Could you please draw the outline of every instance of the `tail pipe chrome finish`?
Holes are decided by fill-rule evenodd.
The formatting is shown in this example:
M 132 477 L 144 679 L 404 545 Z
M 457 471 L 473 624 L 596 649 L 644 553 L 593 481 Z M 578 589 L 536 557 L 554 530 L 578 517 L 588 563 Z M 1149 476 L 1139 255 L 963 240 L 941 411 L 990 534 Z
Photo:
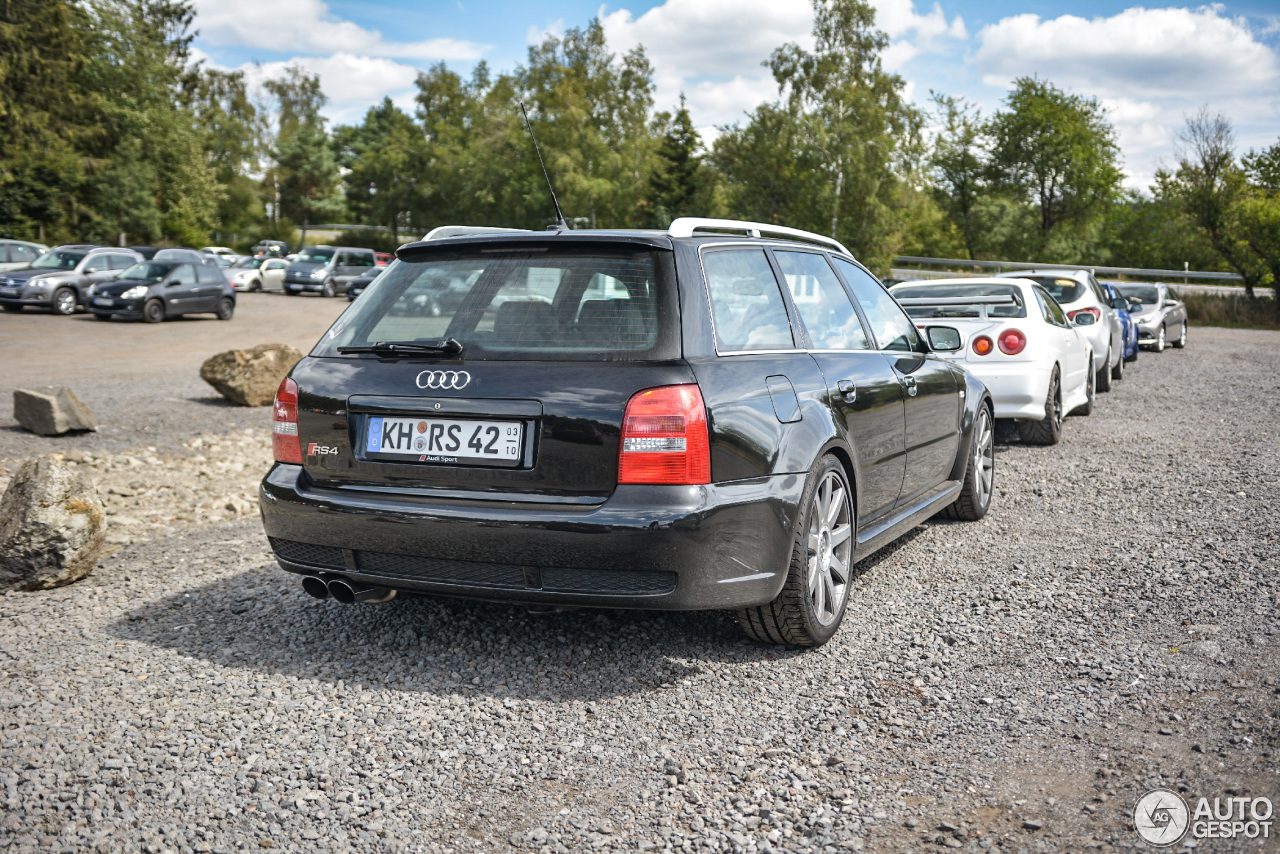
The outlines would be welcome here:
M 360 602 L 375 604 L 389 601 L 395 597 L 396 590 L 366 585 L 340 577 L 335 577 L 327 581 L 327 592 L 337 601 L 343 604 L 352 604 Z

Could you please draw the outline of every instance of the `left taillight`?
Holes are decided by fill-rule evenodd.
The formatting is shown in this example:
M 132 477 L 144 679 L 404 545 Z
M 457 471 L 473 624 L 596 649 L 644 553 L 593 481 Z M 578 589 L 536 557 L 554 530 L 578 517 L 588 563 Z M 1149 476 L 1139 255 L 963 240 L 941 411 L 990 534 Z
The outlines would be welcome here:
M 296 383 L 290 378 L 286 377 L 280 384 L 274 399 L 272 421 L 274 458 L 277 462 L 299 464 L 303 463 L 297 419 L 298 389 Z
M 622 426 L 618 476 L 618 484 L 669 484 L 686 485 L 710 483 L 709 436 L 704 402 L 697 385 L 689 384 L 654 388 L 635 393 L 627 403 Z

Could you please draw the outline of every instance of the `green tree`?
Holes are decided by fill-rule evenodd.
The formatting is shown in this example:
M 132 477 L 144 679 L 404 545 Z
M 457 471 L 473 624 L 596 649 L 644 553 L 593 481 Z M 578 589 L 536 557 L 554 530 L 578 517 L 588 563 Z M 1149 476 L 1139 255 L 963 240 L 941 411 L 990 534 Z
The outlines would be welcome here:
M 286 219 L 300 224 L 303 244 L 310 225 L 327 218 L 339 218 L 345 210 L 339 189 L 340 179 L 339 164 L 321 112 L 327 100 L 320 86 L 319 78 L 296 66 L 288 66 L 281 77 L 264 81 L 264 87 L 272 98 L 274 120 L 267 134 L 270 163 L 263 180 L 263 191 L 271 206 L 271 220 Z
M 684 216 L 714 216 L 716 204 L 714 197 L 714 174 L 704 162 L 704 148 L 700 136 L 694 127 L 682 93 L 679 108 L 674 115 L 659 113 L 655 118 L 655 123 L 661 130 L 654 167 L 651 173 L 648 200 L 654 209 L 653 226 L 664 227 L 673 219 Z
M 428 187 L 428 146 L 423 131 L 410 116 L 395 106 L 388 97 L 382 103 L 370 109 L 361 125 L 337 129 L 335 133 L 341 164 L 348 169 L 344 179 L 347 203 L 352 213 L 367 223 L 384 226 L 390 229 L 393 240 L 398 243 L 400 228 L 421 219 Z
M 0 0 L 0 232 L 47 241 L 70 235 L 67 226 L 79 207 L 78 192 L 87 163 L 82 149 L 93 133 L 82 79 L 88 50 L 83 37 L 87 19 L 82 7 L 62 0 Z
M 933 195 L 939 206 L 961 232 L 968 259 L 980 258 L 980 214 L 984 197 L 989 193 L 987 178 L 989 168 L 984 125 L 979 111 L 963 99 L 933 92 L 932 96 L 942 123 L 928 159 L 928 171 L 933 187 Z
M 1247 176 L 1235 157 L 1234 133 L 1227 118 L 1221 114 L 1212 114 L 1204 107 L 1187 124 L 1181 135 L 1183 150 L 1175 171 L 1159 170 L 1156 176 L 1155 190 L 1157 197 L 1172 205 L 1186 216 L 1205 237 L 1229 267 L 1241 276 L 1247 295 L 1253 299 L 1255 287 L 1264 283 L 1266 268 L 1245 238 L 1239 219 L 1242 205 L 1250 193 Z
M 1122 175 L 1118 162 L 1119 153 L 1114 131 L 1097 100 L 1067 93 L 1037 78 L 1019 78 L 1005 101 L 1005 109 L 994 114 L 986 130 L 992 139 L 990 164 L 992 181 L 1016 202 L 1037 208 L 1038 222 L 1031 250 L 1065 256 L 1081 251 L 1073 239 L 1088 237 L 1120 191 Z
M 921 114 L 904 100 L 905 81 L 883 69 L 881 55 L 889 43 L 886 35 L 874 27 L 874 9 L 862 0 L 814 0 L 814 47 L 812 52 L 792 43 L 776 49 L 768 63 L 784 100 L 756 109 L 746 127 L 726 129 L 715 145 L 714 160 L 724 176 L 729 209 L 744 217 L 773 219 L 837 237 L 868 264 L 885 272 L 904 230 L 894 208 L 901 202 L 900 176 L 913 170 L 920 151 Z
M 199 68 L 189 79 L 188 104 L 194 116 L 207 159 L 223 191 L 216 213 L 218 241 L 248 235 L 260 229 L 265 222 L 265 210 L 259 195 L 259 182 L 250 176 L 258 171 L 261 160 L 261 140 L 265 125 L 248 92 L 242 72 L 225 72 L 214 69 Z

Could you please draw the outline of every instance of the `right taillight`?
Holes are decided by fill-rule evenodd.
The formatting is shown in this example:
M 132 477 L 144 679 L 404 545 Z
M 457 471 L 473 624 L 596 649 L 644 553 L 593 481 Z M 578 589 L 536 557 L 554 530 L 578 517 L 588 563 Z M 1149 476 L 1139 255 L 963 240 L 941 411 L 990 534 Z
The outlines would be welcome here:
M 985 356 L 989 354 L 993 351 L 995 345 L 992 339 L 985 335 L 980 335 L 973 339 L 971 346 L 974 353 L 980 356 Z
M 272 421 L 274 458 L 277 462 L 299 464 L 303 463 L 297 419 L 298 387 L 291 378 L 286 377 L 280 384 L 274 400 Z
M 619 456 L 618 484 L 705 484 L 710 482 L 709 436 L 704 402 L 697 384 L 658 387 L 638 392 L 628 400 L 623 420 Z
M 1000 350 L 1007 355 L 1017 355 L 1025 348 L 1027 341 L 1025 334 L 1016 329 L 1007 329 L 1000 333 L 998 340 L 998 345 Z

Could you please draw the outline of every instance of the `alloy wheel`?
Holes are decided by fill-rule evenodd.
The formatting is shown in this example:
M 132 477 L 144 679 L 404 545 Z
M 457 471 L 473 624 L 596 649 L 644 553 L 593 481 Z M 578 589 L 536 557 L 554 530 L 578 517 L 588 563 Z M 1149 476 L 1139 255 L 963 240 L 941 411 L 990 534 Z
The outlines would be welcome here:
M 992 491 L 994 464 L 994 433 L 989 412 L 984 406 L 980 410 L 975 430 L 974 451 L 972 463 L 974 473 L 975 503 L 984 508 Z
M 76 299 L 74 293 L 68 289 L 60 289 L 55 296 L 55 310 L 58 314 L 66 316 L 74 314 L 76 307 Z
M 808 592 L 814 616 L 821 625 L 830 626 L 840 618 L 849 589 L 853 542 L 850 503 L 847 488 L 837 473 L 828 471 L 815 492 L 811 509 L 808 540 Z

